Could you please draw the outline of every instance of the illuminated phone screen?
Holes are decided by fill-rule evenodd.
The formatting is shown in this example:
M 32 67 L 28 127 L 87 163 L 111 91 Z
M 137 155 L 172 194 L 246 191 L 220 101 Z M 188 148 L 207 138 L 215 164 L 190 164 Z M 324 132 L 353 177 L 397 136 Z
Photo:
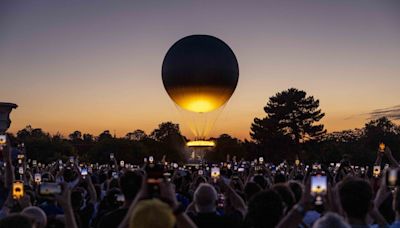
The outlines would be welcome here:
M 325 176 L 318 175 L 316 176 L 312 176 L 311 179 L 311 191 L 313 195 L 323 195 L 326 193 L 327 189 L 327 177 Z

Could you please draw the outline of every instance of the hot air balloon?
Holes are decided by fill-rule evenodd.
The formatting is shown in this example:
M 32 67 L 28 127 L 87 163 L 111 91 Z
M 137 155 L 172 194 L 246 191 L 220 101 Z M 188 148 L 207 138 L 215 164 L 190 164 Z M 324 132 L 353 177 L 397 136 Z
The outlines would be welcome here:
M 237 60 L 234 53 L 228 45 L 221 40 L 215 37 L 207 35 L 192 35 L 183 38 L 176 42 L 167 52 L 162 65 L 162 78 L 163 84 L 169 96 L 179 108 L 200 121 L 193 121 L 201 124 L 193 123 L 195 129 L 193 130 L 196 140 L 203 139 L 206 137 L 210 127 L 208 126 L 214 121 L 209 119 L 209 113 L 218 112 L 228 101 L 236 89 L 239 77 L 239 69 Z

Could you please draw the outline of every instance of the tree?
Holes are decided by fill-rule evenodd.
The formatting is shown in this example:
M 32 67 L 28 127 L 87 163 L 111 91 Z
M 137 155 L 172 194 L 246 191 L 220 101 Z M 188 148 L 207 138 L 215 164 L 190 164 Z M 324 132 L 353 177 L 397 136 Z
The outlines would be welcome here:
M 107 130 L 103 131 L 98 137 L 99 142 L 100 141 L 110 139 L 114 138 L 113 137 L 110 132 L 109 130 Z
M 153 131 L 150 136 L 151 137 L 158 141 L 162 141 L 161 142 L 168 140 L 170 137 L 177 136 L 181 136 L 180 130 L 179 128 L 179 124 L 175 124 L 171 122 L 164 122 L 160 124 L 159 124 L 158 128 L 153 130 Z
M 94 139 L 93 135 L 89 134 L 83 134 L 83 141 L 87 143 L 91 143 L 95 140 Z
M 76 130 L 77 131 L 75 131 L 69 135 L 70 140 L 74 142 L 76 142 L 82 140 L 82 134 L 81 132 Z
M 381 118 L 373 120 L 365 124 L 364 132 L 365 132 L 364 138 L 365 144 L 368 148 L 367 148 L 374 156 L 378 147 L 379 143 L 383 142 L 391 148 L 392 152 L 396 158 L 399 158 L 399 153 L 398 155 L 400 144 L 400 127 L 395 124 L 386 117 L 381 117 Z
M 146 133 L 142 130 L 140 129 L 138 129 L 132 132 L 127 133 L 126 136 L 127 139 L 135 141 L 141 141 L 146 138 L 148 137 Z
M 27 156 L 31 159 L 35 159 L 44 162 L 50 162 L 64 157 L 65 158 L 68 156 L 75 155 L 75 150 L 73 146 L 58 133 L 52 136 L 48 133 L 41 130 L 43 129 L 37 128 L 33 129 L 31 126 L 27 126 L 27 127 L 17 132 L 17 138 L 19 142 L 24 142 L 26 150 Z
M 216 143 L 216 147 L 212 150 L 206 153 L 205 155 L 205 159 L 207 160 L 219 162 L 225 160 L 228 154 L 232 159 L 235 155 L 238 161 L 245 156 L 245 148 L 241 141 L 238 139 L 231 136 L 227 134 L 221 134 L 217 139 L 215 139 Z
M 302 149 L 301 145 L 308 141 L 317 139 L 327 132 L 322 124 L 315 124 L 323 118 L 325 114 L 319 108 L 319 101 L 312 96 L 307 96 L 306 92 L 291 87 L 290 89 L 280 92 L 270 98 L 264 109 L 267 115 L 263 119 L 255 118 L 251 126 L 251 130 L 250 134 L 252 139 L 259 145 L 264 152 L 268 154 L 268 150 L 280 151 L 282 154 L 281 158 L 285 158 L 294 159 L 295 155 L 298 155 Z
M 151 139 L 155 140 L 158 149 L 152 151 L 156 152 L 155 156 L 159 159 L 164 155 L 166 155 L 168 160 L 173 161 L 180 161 L 184 160 L 185 142 L 184 138 L 181 133 L 179 128 L 179 124 L 175 124 L 171 122 L 164 122 L 159 124 L 158 128 L 153 130 L 150 136 Z

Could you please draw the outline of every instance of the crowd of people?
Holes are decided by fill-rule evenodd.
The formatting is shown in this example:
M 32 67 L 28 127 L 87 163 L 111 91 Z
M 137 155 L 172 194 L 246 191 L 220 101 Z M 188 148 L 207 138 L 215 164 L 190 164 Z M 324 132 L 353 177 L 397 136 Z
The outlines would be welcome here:
M 191 164 L 178 164 L 165 157 L 158 160 L 152 157 L 145 158 L 142 164 L 132 164 L 119 160 L 111 152 L 108 164 L 97 164 L 81 162 L 76 156 L 46 164 L 28 158 L 22 145 L 18 150 L 8 142 L 0 147 L 2 158 L 0 173 L 0 228 L 6 227 L 23 228 L 27 227 L 110 228 L 114 227 L 125 228 L 189 228 L 194 227 L 205 228 L 222 227 L 253 228 L 276 227 L 284 228 L 293 227 L 400 227 L 400 192 L 397 187 L 400 183 L 399 163 L 393 157 L 389 147 L 378 148 L 376 163 L 369 166 L 353 166 L 348 158 L 344 157 L 339 163 L 322 164 L 316 163 L 304 164 L 298 159 L 291 163 L 284 161 L 279 164 L 268 163 L 262 156 L 250 162 L 234 158 L 215 164 L 203 162 Z M 382 164 L 382 157 L 387 157 L 389 164 Z

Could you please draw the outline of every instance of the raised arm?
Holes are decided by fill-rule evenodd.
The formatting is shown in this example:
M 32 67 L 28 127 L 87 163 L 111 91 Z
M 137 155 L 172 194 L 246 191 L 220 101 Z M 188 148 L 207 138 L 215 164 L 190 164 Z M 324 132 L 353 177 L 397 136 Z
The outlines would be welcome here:
M 65 227 L 72 228 L 78 228 L 73 211 L 71 203 L 71 191 L 67 184 L 64 181 L 63 186 L 63 193 L 60 195 L 56 195 L 56 199 L 59 204 L 63 209 L 64 210 L 65 222 Z

